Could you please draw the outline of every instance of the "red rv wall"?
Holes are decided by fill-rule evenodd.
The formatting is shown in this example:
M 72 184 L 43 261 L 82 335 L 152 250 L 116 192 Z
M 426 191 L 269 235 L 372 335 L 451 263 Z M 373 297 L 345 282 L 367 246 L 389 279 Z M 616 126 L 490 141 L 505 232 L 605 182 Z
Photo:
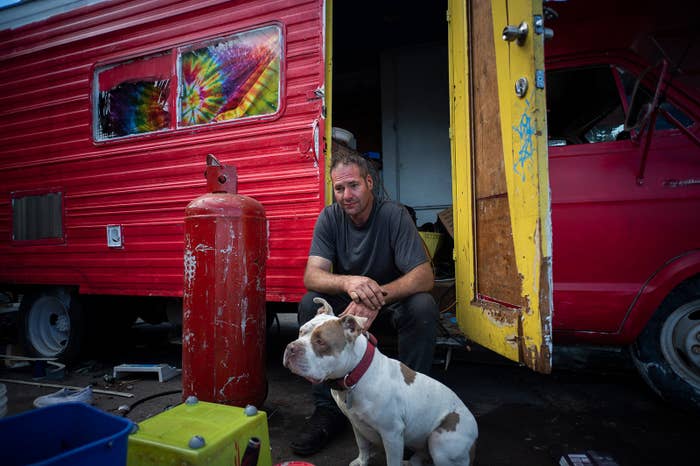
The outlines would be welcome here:
M 282 0 L 221 1 L 114 0 L 79 9 L 40 22 L 0 32 L 0 206 L 0 283 L 79 285 L 81 293 L 166 296 L 181 296 L 183 280 L 183 216 L 186 203 L 205 192 L 204 166 L 206 154 L 212 153 L 223 163 L 237 166 L 240 192 L 263 203 L 269 220 L 270 244 L 267 279 L 267 299 L 273 301 L 297 301 L 303 292 L 302 276 L 315 219 L 323 204 L 323 156 L 314 153 L 314 131 L 323 136 L 322 101 L 313 93 L 324 83 L 323 0 L 290 2 Z M 183 128 L 99 142 L 93 141 L 92 94 L 95 67 L 168 50 L 272 23 L 282 28 L 283 51 L 279 112 L 272 117 Z M 48 241 L 13 241 L 12 197 L 61 191 L 63 214 L 63 239 Z M 122 225 L 123 248 L 107 247 L 106 225 Z

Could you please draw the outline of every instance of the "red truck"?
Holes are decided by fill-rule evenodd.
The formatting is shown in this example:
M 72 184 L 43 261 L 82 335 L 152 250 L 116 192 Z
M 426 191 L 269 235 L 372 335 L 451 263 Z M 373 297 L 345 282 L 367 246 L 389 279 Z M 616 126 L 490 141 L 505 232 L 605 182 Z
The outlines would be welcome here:
M 263 0 L 166 0 L 36 1 L 0 9 L 0 284 L 13 296 L 20 296 L 21 336 L 29 352 L 69 359 L 77 354 L 85 333 L 124 328 L 138 315 L 148 321 L 179 317 L 183 282 L 183 211 L 188 202 L 204 192 L 203 163 L 208 153 L 239 170 L 239 191 L 263 203 L 269 223 L 270 247 L 266 283 L 269 311 L 292 310 L 304 291 L 302 276 L 316 215 L 331 200 L 327 171 L 333 126 L 345 128 L 356 137 L 358 151 L 381 155 L 381 179 L 386 195 L 415 209 L 419 226 L 452 208 L 457 321 L 467 338 L 543 372 L 551 370 L 552 342 L 628 346 L 643 378 L 665 399 L 696 407 L 700 404 L 700 50 L 692 23 L 692 1 L 670 0 L 662 9 L 652 1 L 487 2 L 436 1 L 413 6 L 397 1 Z

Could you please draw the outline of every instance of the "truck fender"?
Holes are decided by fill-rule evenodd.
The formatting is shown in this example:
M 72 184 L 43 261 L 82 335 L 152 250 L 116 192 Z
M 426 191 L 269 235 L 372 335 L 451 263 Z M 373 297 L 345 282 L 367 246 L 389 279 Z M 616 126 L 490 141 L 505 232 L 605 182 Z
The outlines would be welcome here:
M 620 334 L 625 342 L 631 343 L 637 338 L 665 297 L 684 280 L 696 275 L 700 275 L 700 250 L 691 250 L 669 260 L 665 263 L 649 277 L 638 293 L 627 312 L 623 321 Z

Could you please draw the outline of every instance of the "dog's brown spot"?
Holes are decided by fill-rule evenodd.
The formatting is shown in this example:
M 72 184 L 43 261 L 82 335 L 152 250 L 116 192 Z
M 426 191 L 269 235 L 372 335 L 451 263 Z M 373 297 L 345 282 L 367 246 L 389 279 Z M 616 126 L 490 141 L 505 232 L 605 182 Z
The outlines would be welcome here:
M 455 412 L 452 412 L 447 415 L 443 419 L 440 425 L 436 431 L 441 432 L 447 431 L 452 432 L 456 431 L 456 426 L 458 425 L 460 418 L 459 414 Z
M 416 377 L 416 372 L 404 364 L 400 362 L 400 367 L 403 378 L 406 385 L 411 385 L 414 381 Z
M 347 331 L 347 336 L 348 342 L 351 342 L 361 334 L 363 329 L 359 322 L 356 320 L 355 316 L 349 315 L 341 317 L 340 321 L 344 331 Z
M 342 350 L 346 343 L 343 329 L 339 320 L 329 320 L 318 325 L 311 333 L 311 345 L 314 352 L 317 356 L 326 356 L 339 354 Z

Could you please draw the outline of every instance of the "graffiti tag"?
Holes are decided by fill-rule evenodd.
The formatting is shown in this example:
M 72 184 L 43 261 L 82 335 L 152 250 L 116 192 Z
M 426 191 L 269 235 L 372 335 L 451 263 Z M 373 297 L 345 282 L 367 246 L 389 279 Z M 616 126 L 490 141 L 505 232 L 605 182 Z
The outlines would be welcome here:
M 534 152 L 534 146 L 533 137 L 535 133 L 535 129 L 533 126 L 532 118 L 528 113 L 530 107 L 530 103 L 527 99 L 525 100 L 526 106 L 520 118 L 519 126 L 513 126 L 513 130 L 517 133 L 520 139 L 520 147 L 517 158 L 513 166 L 515 173 L 521 176 L 523 182 L 526 179 L 525 166 L 526 163 L 531 163 Z

